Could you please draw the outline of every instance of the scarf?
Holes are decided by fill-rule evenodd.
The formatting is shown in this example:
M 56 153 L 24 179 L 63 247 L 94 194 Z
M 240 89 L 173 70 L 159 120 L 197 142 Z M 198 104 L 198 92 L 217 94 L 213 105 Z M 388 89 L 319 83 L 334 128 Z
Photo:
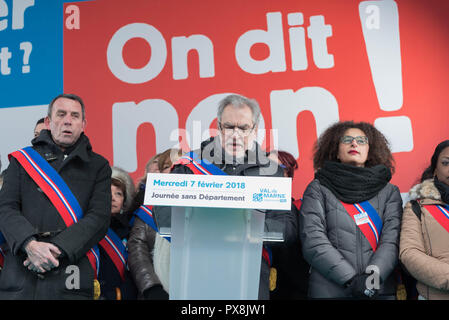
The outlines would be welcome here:
M 446 184 L 438 180 L 438 179 L 435 175 L 434 179 L 434 183 L 439 192 L 440 192 L 442 201 L 447 204 L 449 204 L 449 185 Z
M 316 172 L 315 178 L 319 180 L 321 184 L 328 188 L 338 199 L 346 203 L 352 203 L 361 202 L 372 198 L 378 194 L 380 190 L 384 188 L 391 178 L 391 170 L 384 165 L 378 165 L 368 168 L 355 166 L 336 162 L 326 161 L 321 169 Z

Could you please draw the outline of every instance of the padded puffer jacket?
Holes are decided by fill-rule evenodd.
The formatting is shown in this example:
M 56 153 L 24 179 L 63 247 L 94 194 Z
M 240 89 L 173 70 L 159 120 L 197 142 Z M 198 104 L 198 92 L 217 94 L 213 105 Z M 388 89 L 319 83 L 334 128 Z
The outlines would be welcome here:
M 417 279 L 417 290 L 421 296 L 429 300 L 449 300 L 449 253 L 448 248 L 449 238 L 449 234 L 428 210 L 428 205 L 445 205 L 438 190 L 434 184 L 433 179 L 428 179 L 410 189 L 410 200 L 419 200 L 421 212 L 420 219 L 413 211 L 411 202 L 407 203 L 404 210 L 400 240 L 400 260 L 412 276 Z
M 299 219 L 300 236 L 302 244 L 304 257 L 311 266 L 309 281 L 308 298 L 340 299 L 351 298 L 351 290 L 344 285 L 355 275 L 364 273 L 369 266 L 375 266 L 379 269 L 380 281 L 379 296 L 394 296 L 396 285 L 393 271 L 398 262 L 399 233 L 400 233 L 402 210 L 402 200 L 398 187 L 388 183 L 376 196 L 369 200 L 370 204 L 376 209 L 382 221 L 383 226 L 377 248 L 375 252 L 359 228 L 340 202 L 329 189 L 322 185 L 316 178 L 310 183 L 305 191 Z

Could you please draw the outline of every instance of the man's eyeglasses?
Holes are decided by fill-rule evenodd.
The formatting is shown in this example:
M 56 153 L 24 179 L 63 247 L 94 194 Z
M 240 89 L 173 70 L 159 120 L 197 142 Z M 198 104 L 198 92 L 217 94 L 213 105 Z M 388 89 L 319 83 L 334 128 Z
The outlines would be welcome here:
M 368 144 L 368 137 L 364 136 L 358 136 L 354 137 L 350 136 L 343 136 L 340 140 L 341 143 L 346 144 L 351 144 L 354 139 L 357 143 L 357 144 L 362 145 Z
M 240 126 L 236 126 L 225 124 L 219 124 L 219 128 L 224 134 L 231 135 L 236 131 L 239 134 L 243 136 L 247 136 L 252 132 L 255 127 L 255 125 L 251 126 L 253 127 L 246 125 Z

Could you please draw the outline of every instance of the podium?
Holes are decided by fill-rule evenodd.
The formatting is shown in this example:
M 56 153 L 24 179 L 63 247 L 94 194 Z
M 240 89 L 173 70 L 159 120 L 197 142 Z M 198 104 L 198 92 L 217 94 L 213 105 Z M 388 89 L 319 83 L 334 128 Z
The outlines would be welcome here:
M 172 207 L 171 227 L 170 272 L 170 299 L 176 300 L 193 299 L 229 300 L 240 299 L 250 300 L 258 298 L 265 213 L 247 209 L 201 208 L 194 208 Z
M 262 246 L 264 241 L 283 241 L 282 232 L 264 232 L 266 214 L 264 209 L 283 210 L 290 210 L 291 178 L 284 178 L 180 175 L 174 174 L 164 175 L 148 174 L 145 204 L 171 206 L 171 218 L 170 225 L 159 225 L 160 235 L 171 236 L 170 248 L 169 295 L 170 300 L 257 300 L 259 295 L 259 285 L 262 257 Z M 264 194 L 259 190 L 261 182 L 276 185 L 277 189 L 267 189 Z M 246 190 L 226 190 L 226 185 L 239 186 Z M 263 199 L 269 193 L 286 200 Z M 186 186 L 197 186 L 196 190 Z M 188 198 L 196 200 L 184 200 Z

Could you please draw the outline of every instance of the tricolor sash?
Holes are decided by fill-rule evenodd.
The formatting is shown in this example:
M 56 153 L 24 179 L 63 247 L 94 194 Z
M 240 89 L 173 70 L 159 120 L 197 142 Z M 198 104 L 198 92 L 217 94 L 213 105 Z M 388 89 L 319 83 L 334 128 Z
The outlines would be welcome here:
M 66 225 L 68 227 L 77 222 L 83 217 L 83 212 L 77 200 L 65 182 L 56 170 L 36 151 L 31 147 L 26 147 L 9 154 L 8 158 L 14 157 L 22 166 L 28 174 L 46 195 L 55 207 Z M 96 246 L 89 250 L 86 254 L 94 270 L 95 279 L 98 275 L 99 265 L 99 254 L 98 247 Z
M 449 205 L 424 205 L 425 208 L 434 218 L 445 230 L 449 232 Z
M 369 242 L 373 250 L 376 251 L 383 225 L 381 220 L 377 212 L 368 201 L 362 201 L 364 202 L 351 204 L 341 202 L 343 206 L 359 228 Z
M 226 173 L 210 162 L 206 159 L 200 159 L 198 155 L 193 152 L 189 152 L 178 159 L 178 161 L 173 165 L 181 164 L 187 166 L 194 174 L 209 175 L 227 175 Z
M 148 205 L 142 205 L 132 214 L 134 215 L 130 222 L 131 227 L 134 223 L 134 219 L 136 215 L 138 217 L 149 226 L 155 231 L 159 234 L 159 230 L 155 222 L 153 215 L 153 207 Z M 171 237 L 169 236 L 163 236 L 163 239 L 164 238 L 170 242 L 171 242 Z
M 268 265 L 270 268 L 272 264 L 272 252 L 270 248 L 264 245 L 262 247 L 262 254 L 263 260 L 264 258 Z
M 122 280 L 126 279 L 125 278 L 125 270 L 127 270 L 127 260 L 128 256 L 127 251 L 125 246 L 117 234 L 110 228 L 109 228 L 106 235 L 99 243 L 99 244 L 106 252 L 111 259 L 114 265 L 119 273 Z
M 179 158 L 175 165 L 181 164 L 189 168 L 194 174 L 205 175 L 227 175 L 226 173 L 210 162 L 206 159 L 200 159 L 198 155 L 192 151 Z M 262 257 L 267 261 L 269 268 L 272 263 L 272 257 L 270 248 L 264 245 L 263 244 L 262 251 Z
M 296 199 L 298 200 L 294 200 L 293 203 L 297 210 L 299 211 L 302 205 L 302 199 Z

